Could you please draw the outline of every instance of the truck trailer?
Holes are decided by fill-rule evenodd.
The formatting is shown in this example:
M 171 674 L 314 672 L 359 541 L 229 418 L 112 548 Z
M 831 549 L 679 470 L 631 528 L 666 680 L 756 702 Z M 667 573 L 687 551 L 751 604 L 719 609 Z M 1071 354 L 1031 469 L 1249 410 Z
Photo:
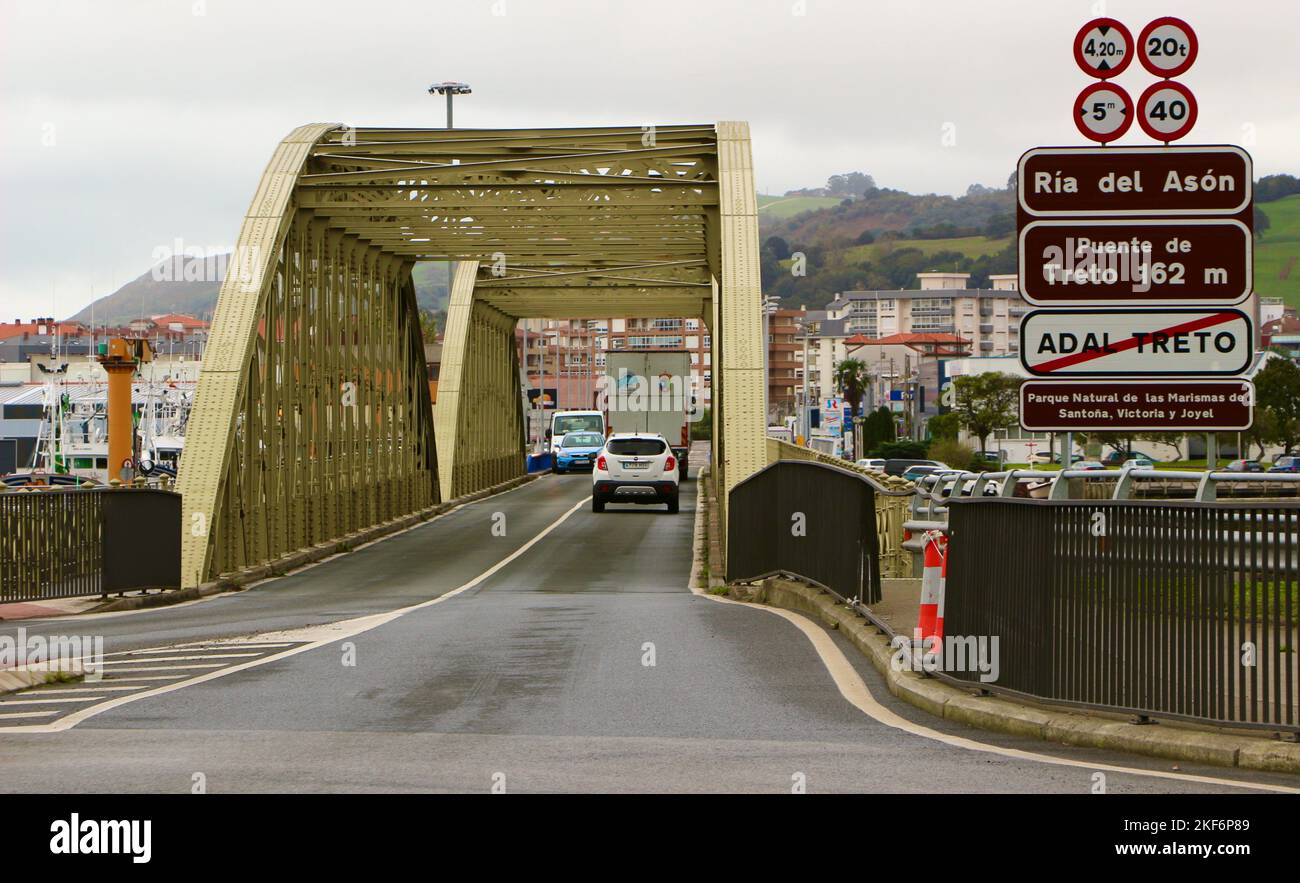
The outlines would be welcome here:
M 666 439 L 677 458 L 680 481 L 687 479 L 691 422 L 698 419 L 689 352 L 662 350 L 642 352 L 609 352 L 606 356 L 606 371 L 600 393 L 600 401 L 606 415 L 607 433 L 626 432 L 657 433 Z

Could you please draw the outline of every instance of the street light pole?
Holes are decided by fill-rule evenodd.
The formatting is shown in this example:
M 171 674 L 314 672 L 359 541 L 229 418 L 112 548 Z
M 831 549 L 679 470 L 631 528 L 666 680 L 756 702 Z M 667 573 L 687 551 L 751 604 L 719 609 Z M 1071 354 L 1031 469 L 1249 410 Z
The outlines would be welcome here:
M 428 94 L 443 94 L 446 98 L 446 128 L 449 130 L 453 128 L 453 99 L 456 94 L 470 94 L 472 90 L 468 84 L 460 82 L 448 81 L 431 85 L 428 90 Z

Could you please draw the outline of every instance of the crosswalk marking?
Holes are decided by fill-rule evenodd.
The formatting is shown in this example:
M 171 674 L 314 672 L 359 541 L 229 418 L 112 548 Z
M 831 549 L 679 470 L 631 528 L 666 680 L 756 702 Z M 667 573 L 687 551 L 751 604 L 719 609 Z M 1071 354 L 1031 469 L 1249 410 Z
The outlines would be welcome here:
M 167 665 L 150 667 L 147 666 L 115 669 L 114 672 L 150 672 L 180 670 L 213 669 L 225 667 L 220 663 L 204 664 Z
M 234 653 L 230 654 L 216 654 L 152 657 L 134 654 L 131 658 L 121 659 L 105 659 L 103 665 L 121 665 L 142 662 L 152 663 L 156 662 L 185 661 L 212 659 L 228 659 L 253 657 L 261 654 L 255 653 Z M 160 651 L 133 651 L 137 653 L 156 652 Z
M 96 701 L 106 697 L 98 695 L 84 697 L 56 698 L 36 698 L 37 694 L 32 694 L 32 699 L 21 694 L 0 702 L 0 708 L 18 705 L 51 704 L 62 703 L 72 703 Z
M 0 719 L 32 718 L 52 716 L 60 712 L 52 710 L 50 711 L 16 712 L 0 712 Z

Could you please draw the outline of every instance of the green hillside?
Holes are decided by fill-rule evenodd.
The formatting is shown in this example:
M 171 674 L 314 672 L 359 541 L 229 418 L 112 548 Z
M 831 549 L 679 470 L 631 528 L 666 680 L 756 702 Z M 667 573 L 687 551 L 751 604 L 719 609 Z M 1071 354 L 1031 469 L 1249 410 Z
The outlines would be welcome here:
M 803 212 L 837 205 L 843 200 L 835 197 L 821 197 L 803 196 L 789 197 L 759 194 L 758 199 L 760 217 L 766 219 L 786 219 L 791 218 Z
M 968 236 L 943 239 L 907 239 L 879 241 L 871 244 L 851 247 L 843 251 L 848 261 L 877 261 L 894 251 L 905 249 L 917 249 L 927 256 L 942 252 L 957 252 L 972 259 L 1000 252 L 1013 242 L 1011 236 L 996 238 L 981 236 Z
M 1255 289 L 1260 296 L 1282 297 L 1288 305 L 1300 308 L 1300 194 L 1258 205 L 1259 209 L 1269 217 L 1270 226 L 1257 241 L 1254 258 Z

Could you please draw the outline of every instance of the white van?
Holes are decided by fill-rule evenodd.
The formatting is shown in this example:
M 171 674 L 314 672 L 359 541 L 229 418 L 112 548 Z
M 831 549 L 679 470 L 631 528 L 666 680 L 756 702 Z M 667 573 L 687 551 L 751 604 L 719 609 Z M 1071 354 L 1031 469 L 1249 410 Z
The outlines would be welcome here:
M 567 432 L 594 432 L 604 436 L 606 432 L 604 412 L 597 410 L 569 410 L 567 411 L 557 411 L 552 414 L 550 424 L 546 431 L 546 445 L 552 456 L 552 472 L 558 455 L 561 441 Z

